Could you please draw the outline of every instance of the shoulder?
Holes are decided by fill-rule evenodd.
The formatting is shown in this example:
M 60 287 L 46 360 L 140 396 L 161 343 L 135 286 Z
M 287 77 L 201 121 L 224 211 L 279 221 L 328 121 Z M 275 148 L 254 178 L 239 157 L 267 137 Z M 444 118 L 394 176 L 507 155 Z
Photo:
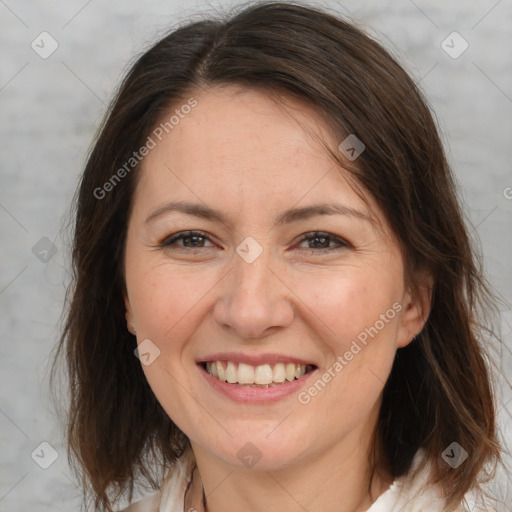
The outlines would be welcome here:
M 192 450 L 188 447 L 169 470 L 158 491 L 149 495 L 138 501 L 131 504 L 119 512 L 158 512 L 162 505 L 165 505 L 165 510 L 171 512 L 183 510 L 185 493 L 188 487 L 195 464 L 195 459 Z
M 161 499 L 161 495 L 160 490 L 138 501 L 133 503 L 126 508 L 125 508 L 119 512 L 158 512 Z
M 389 489 L 379 496 L 367 512 L 442 512 L 446 510 L 446 502 L 442 497 L 443 493 L 438 485 L 431 485 L 430 480 L 431 466 L 428 462 L 422 470 L 413 477 L 406 475 L 395 480 Z M 498 512 L 499 508 L 479 494 L 475 494 L 474 490 L 470 490 L 465 496 L 463 501 L 454 512 Z M 419 450 L 415 455 L 411 469 L 412 472 L 419 467 L 420 463 L 424 461 L 425 457 L 423 450 Z
M 406 475 L 395 480 L 388 490 L 379 496 L 367 512 L 442 512 L 444 509 L 444 501 L 441 497 L 441 493 L 439 488 L 429 484 L 430 466 L 426 465 L 424 469 L 413 478 Z M 414 458 L 411 470 L 415 470 L 425 457 L 425 454 L 421 450 L 416 453 Z

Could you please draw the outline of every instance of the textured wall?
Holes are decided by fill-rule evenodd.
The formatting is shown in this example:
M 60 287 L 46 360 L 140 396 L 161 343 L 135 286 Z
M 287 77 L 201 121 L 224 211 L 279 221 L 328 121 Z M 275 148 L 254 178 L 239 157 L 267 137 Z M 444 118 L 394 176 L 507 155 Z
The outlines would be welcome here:
M 214 6 L 229 7 L 237 2 L 196 2 L 196 6 L 180 1 L 139 1 L 109 2 L 105 0 L 47 1 L 0 0 L 0 120 L 1 124 L 0 203 L 1 254 L 0 267 L 1 354 L 0 399 L 0 512 L 45 511 L 69 512 L 78 509 L 78 492 L 71 482 L 62 437 L 48 392 L 48 367 L 57 337 L 68 267 L 68 241 L 63 234 L 69 206 L 91 140 L 107 104 L 129 61 L 171 26 L 194 13 L 208 12 Z M 512 250 L 512 71 L 512 5 L 510 1 L 474 1 L 399 0 L 374 2 L 368 1 L 320 2 L 370 27 L 372 33 L 397 55 L 425 91 L 437 115 L 450 159 L 459 181 L 468 216 L 482 242 L 487 271 L 498 292 L 510 303 L 512 296 L 512 275 L 510 261 Z M 503 306 L 501 324 L 508 346 L 502 347 L 500 416 L 503 430 L 511 437 L 512 392 L 511 315 L 510 306 Z

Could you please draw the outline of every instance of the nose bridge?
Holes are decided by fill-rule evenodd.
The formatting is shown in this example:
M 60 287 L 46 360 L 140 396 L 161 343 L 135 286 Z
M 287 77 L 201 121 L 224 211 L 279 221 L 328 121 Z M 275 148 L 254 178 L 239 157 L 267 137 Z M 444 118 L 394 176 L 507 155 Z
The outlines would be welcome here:
M 242 243 L 237 249 L 237 253 L 234 258 L 235 262 L 233 288 L 231 292 L 236 296 L 241 295 L 259 299 L 258 295 L 264 295 L 268 300 L 270 291 L 269 289 L 272 285 L 271 280 L 272 274 L 269 269 L 271 262 L 271 250 L 267 247 L 264 251 L 262 246 L 260 250 L 249 244 Z
M 247 314 L 249 309 L 253 316 L 258 315 L 262 317 L 270 312 L 273 300 L 273 290 L 275 287 L 273 280 L 273 276 L 269 269 L 271 262 L 271 250 L 267 247 L 257 246 L 252 240 L 241 243 L 234 258 L 234 270 L 233 277 L 229 291 L 229 297 L 233 306 L 243 308 Z
M 290 323 L 293 316 L 290 305 L 285 301 L 286 289 L 269 268 L 275 267 L 272 261 L 272 252 L 269 246 L 265 247 L 249 237 L 238 246 L 236 254 L 234 254 L 232 272 L 223 289 L 215 315 L 217 322 L 236 331 L 238 336 L 250 338 L 262 336 L 265 331 L 271 327 L 282 327 Z

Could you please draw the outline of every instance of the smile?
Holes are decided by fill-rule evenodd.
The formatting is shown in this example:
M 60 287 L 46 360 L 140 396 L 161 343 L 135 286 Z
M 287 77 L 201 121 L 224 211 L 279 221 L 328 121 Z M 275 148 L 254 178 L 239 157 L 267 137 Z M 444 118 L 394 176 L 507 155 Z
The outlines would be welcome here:
M 232 384 L 247 387 L 266 387 L 264 388 L 279 386 L 286 382 L 291 382 L 299 379 L 316 368 L 314 365 L 298 364 L 291 362 L 287 363 L 263 364 L 256 366 L 234 361 L 209 361 L 201 363 L 206 372 L 218 380 Z

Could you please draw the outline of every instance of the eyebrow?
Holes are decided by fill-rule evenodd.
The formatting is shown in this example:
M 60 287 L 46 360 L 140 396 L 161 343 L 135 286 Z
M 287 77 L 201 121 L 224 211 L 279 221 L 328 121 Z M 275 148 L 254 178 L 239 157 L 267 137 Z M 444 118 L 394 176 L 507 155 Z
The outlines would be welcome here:
M 286 211 L 277 216 L 274 220 L 276 225 L 284 225 L 299 221 L 308 219 L 314 216 L 323 215 L 345 215 L 354 217 L 371 222 L 372 220 L 368 214 L 350 207 L 334 203 L 324 203 L 298 208 L 293 208 Z M 217 222 L 228 226 L 230 223 L 225 214 L 219 211 L 202 204 L 183 201 L 174 201 L 168 203 L 148 216 L 145 222 L 147 224 L 152 222 L 165 213 L 176 211 L 208 220 L 213 222 Z

